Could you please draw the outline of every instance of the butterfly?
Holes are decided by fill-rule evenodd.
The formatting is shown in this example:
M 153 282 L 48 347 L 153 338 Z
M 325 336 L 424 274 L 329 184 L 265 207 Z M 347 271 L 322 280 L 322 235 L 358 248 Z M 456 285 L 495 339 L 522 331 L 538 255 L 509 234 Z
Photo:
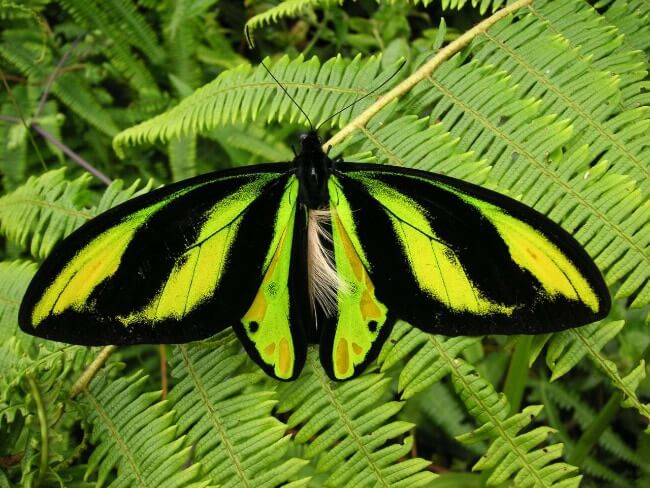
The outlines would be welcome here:
M 292 163 L 264 164 L 211 173 L 166 186 L 121 204 L 86 223 L 59 244 L 45 260 L 28 287 L 19 311 L 19 325 L 25 332 L 48 339 L 83 345 L 154 343 L 183 343 L 208 337 L 231 326 L 252 359 L 270 376 L 283 380 L 294 380 L 303 368 L 309 343 L 318 343 L 322 366 L 334 381 L 357 377 L 376 356 L 398 318 L 426 332 L 445 335 L 540 334 L 583 325 L 605 317 L 610 309 L 609 291 L 598 269 L 575 239 L 552 220 L 514 199 L 452 177 L 414 169 L 367 163 L 350 163 L 328 157 L 315 130 L 302 137 L 301 148 Z

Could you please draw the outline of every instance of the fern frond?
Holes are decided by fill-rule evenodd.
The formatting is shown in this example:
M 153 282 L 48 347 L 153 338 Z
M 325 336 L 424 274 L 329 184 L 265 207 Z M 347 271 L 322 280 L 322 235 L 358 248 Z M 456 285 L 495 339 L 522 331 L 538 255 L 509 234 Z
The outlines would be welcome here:
M 123 131 L 114 138 L 114 148 L 119 152 L 124 145 L 151 142 L 160 139 L 164 141 L 183 135 L 201 133 L 222 125 L 265 118 L 268 122 L 272 120 L 306 123 L 304 117 L 289 98 L 277 95 L 281 90 L 260 65 L 253 69 L 246 64 L 224 72 L 213 81 L 200 88 L 169 111 Z M 318 59 L 314 57 L 307 61 L 301 57 L 291 60 L 286 56 L 275 62 L 266 61 L 268 67 L 315 123 L 362 95 L 367 94 L 370 86 L 374 86 L 380 60 L 375 56 L 362 61 L 360 55 L 350 61 L 338 56 L 321 65 Z M 331 122 L 339 125 L 349 121 L 352 111 L 346 111 Z M 363 107 L 355 106 L 354 113 Z
M 620 77 L 619 87 L 623 99 L 622 104 L 627 108 L 635 108 L 635 96 L 641 92 L 647 83 L 643 81 L 647 74 L 648 62 L 641 52 L 627 42 L 630 36 L 622 36 L 620 31 L 586 2 L 579 0 L 572 0 L 564 2 L 542 1 L 528 7 L 539 21 L 547 23 L 550 32 L 561 35 L 568 41 L 568 47 L 576 52 L 577 56 L 597 70 L 614 72 Z
M 624 325 L 624 321 L 613 321 L 609 322 L 599 322 L 579 329 L 580 335 L 573 334 L 577 329 L 571 329 L 553 334 L 547 348 L 546 361 L 552 372 L 551 381 L 558 379 L 570 371 L 578 362 L 591 353 L 599 351 L 621 331 Z
M 306 465 L 307 461 L 287 456 L 287 451 L 291 443 L 291 436 L 287 434 L 287 426 L 270 414 L 276 403 L 275 392 L 258 387 L 265 374 L 258 370 L 253 373 L 240 372 L 240 368 L 246 360 L 234 335 L 230 331 L 210 341 L 192 345 L 178 345 L 172 360 L 173 375 L 179 380 L 167 398 L 178 414 L 178 431 L 186 435 L 194 447 L 193 458 L 204 466 L 204 472 L 220 487 L 272 487 L 295 479 L 298 472 Z
M 51 85 L 51 92 L 64 104 L 80 117 L 108 136 L 112 136 L 117 133 L 118 129 L 107 110 L 100 104 L 92 89 L 82 77 L 73 72 L 66 72 L 59 75 Z M 0 56 L 18 69 L 23 75 L 36 80 L 46 80 L 54 68 L 51 62 L 52 53 L 48 52 L 50 63 L 40 62 L 35 64 L 34 60 L 40 47 L 33 33 L 29 33 L 33 39 L 32 43 L 26 42 L 22 39 L 24 32 L 14 30 L 3 32 L 3 41 L 0 45 Z
M 576 336 L 589 350 L 590 358 L 595 365 L 609 377 L 613 384 L 623 395 L 623 400 L 621 404 L 623 407 L 636 409 L 640 415 L 644 417 L 649 423 L 645 431 L 650 434 L 650 403 L 643 403 L 637 396 L 636 391 L 640 383 L 645 379 L 646 373 L 645 361 L 641 360 L 637 366 L 624 377 L 620 376 L 618 369 L 615 363 L 608 359 L 599 351 L 591 346 L 589 339 L 578 329 L 571 330 Z
M 555 403 L 550 397 L 547 386 L 559 386 L 558 382 L 552 384 L 540 381 L 538 391 L 544 404 L 544 412 L 550 426 L 554 427 L 556 430 L 555 436 L 564 443 L 565 458 L 571 459 L 578 450 L 578 443 L 568 433 L 566 427 L 566 422 L 560 416 Z M 629 481 L 619 472 L 615 472 L 602 462 L 600 457 L 596 457 L 596 452 L 585 453 L 579 464 L 582 472 L 589 475 L 606 481 L 614 486 L 629 487 Z M 607 435 L 608 429 L 598 438 L 598 443 L 602 445 L 601 440 Z M 600 422 L 600 413 L 594 422 Z M 589 424 L 588 429 L 593 427 L 593 424 Z
M 431 463 L 423 459 L 408 457 L 414 440 L 410 436 L 400 440 L 414 425 L 393 419 L 404 404 L 387 399 L 390 379 L 380 374 L 367 374 L 344 383 L 334 383 L 327 378 L 312 350 L 308 357 L 306 366 L 298 380 L 280 386 L 280 399 L 278 411 L 289 415 L 288 426 L 298 430 L 295 436 L 296 442 L 306 444 L 304 455 L 315 460 L 315 471 L 327 475 L 324 486 L 425 486 L 435 478 L 434 474 L 424 469 Z
M 251 18 L 247 21 L 246 26 L 250 32 L 285 18 L 295 18 L 302 14 L 308 9 L 314 9 L 336 4 L 342 5 L 344 0 L 284 0 L 278 4 Z M 490 9 L 494 11 L 504 4 L 506 0 L 443 0 L 439 2 L 442 10 L 462 9 L 466 4 L 470 4 L 474 7 L 479 7 L 479 13 L 484 14 Z M 425 7 L 437 2 L 434 0 L 410 0 L 415 5 L 421 4 Z M 390 0 L 389 3 L 399 3 L 394 0 Z
M 467 415 L 457 397 L 444 382 L 438 381 L 415 397 L 419 408 L 425 416 L 432 426 L 438 427 L 453 439 L 476 426 L 468 422 Z M 466 444 L 466 448 L 476 455 L 481 455 L 488 447 L 481 442 L 470 444 Z M 428 425 L 419 425 L 427 430 Z
M 103 373 L 95 379 L 84 393 L 83 400 L 87 407 L 87 419 L 93 426 L 91 441 L 96 446 L 89 458 L 86 479 L 97 472 L 97 486 L 102 486 L 108 481 L 110 487 L 129 486 L 146 488 L 152 486 L 204 488 L 214 486 L 203 476 L 201 462 L 192 462 L 192 447 L 180 433 L 175 421 L 176 415 L 167 401 L 160 401 L 160 392 L 145 392 L 146 377 L 138 372 L 129 377 L 121 377 L 111 382 Z M 111 479 L 111 473 L 115 468 L 117 472 L 115 479 Z
M 547 398 L 550 399 L 564 410 L 573 410 L 573 417 L 584 431 L 597 415 L 593 408 L 581 399 L 577 392 L 566 387 L 557 381 L 553 383 L 548 383 L 540 384 L 540 388 L 543 388 Z M 645 461 L 639 457 L 637 453 L 627 445 L 611 427 L 608 427 L 598 439 L 598 443 L 601 447 L 620 459 L 630 463 L 641 467 L 645 465 Z
M 614 1 L 604 14 L 606 19 L 614 24 L 625 36 L 625 42 L 637 49 L 645 51 L 646 55 L 650 56 L 650 6 L 643 0 Z
M 97 3 L 80 0 L 57 0 L 62 6 L 75 20 L 79 24 L 91 32 L 96 32 L 111 62 L 119 72 L 123 74 L 140 93 L 147 94 L 159 93 L 159 89 L 151 72 L 130 47 L 135 46 L 139 49 L 144 49 L 151 59 L 157 61 L 161 59 L 162 53 L 156 43 L 155 36 L 141 18 L 132 17 L 127 20 L 129 16 L 129 10 L 134 10 L 133 6 L 128 6 L 121 0 L 113 0 L 102 2 L 101 7 Z
M 545 486 L 578 487 L 582 476 L 575 476 L 576 467 L 555 460 L 561 456 L 562 445 L 558 444 L 542 447 L 535 447 L 546 441 L 553 429 L 546 427 L 538 427 L 520 434 L 540 412 L 543 407 L 539 405 L 526 406 L 521 412 L 509 415 L 510 406 L 505 396 L 496 392 L 491 384 L 481 377 L 471 365 L 459 359 L 446 356 L 445 359 L 451 368 L 452 380 L 454 387 L 471 414 L 482 425 L 472 432 L 456 437 L 462 442 L 471 443 L 482 440 L 492 440 L 488 450 L 474 466 L 473 470 L 491 470 L 487 485 L 496 485 L 512 479 L 517 487 Z M 442 355 L 444 350 L 439 346 Z
M 646 194 L 650 189 L 650 169 L 643 162 L 647 157 L 649 144 L 648 130 L 650 123 L 647 114 L 650 109 L 641 107 L 623 112 L 618 112 L 618 104 L 621 100 L 620 79 L 608 72 L 595 69 L 590 60 L 581 59 L 579 50 L 569 48 L 569 41 L 549 29 L 553 24 L 548 26 L 537 21 L 534 15 L 527 15 L 515 23 L 502 22 L 486 33 L 482 41 L 476 45 L 474 59 L 482 64 L 495 66 L 509 73 L 522 92 L 531 94 L 540 100 L 540 112 L 547 114 L 554 114 L 561 119 L 567 118 L 571 120 L 573 129 L 578 136 L 573 142 L 574 146 L 589 145 L 592 157 L 601 154 L 611 163 L 615 172 L 629 175 L 636 180 Z M 600 59 L 601 66 L 609 66 L 618 61 L 616 55 Z M 564 19 L 579 22 L 581 17 L 565 13 Z
M 624 321 L 612 321 L 614 322 L 598 323 L 576 329 L 572 329 L 552 335 L 548 348 L 547 363 L 553 372 L 551 380 L 559 378 L 568 372 L 584 357 L 588 356 L 597 367 L 611 379 L 613 385 L 623 394 L 624 399 L 621 403 L 624 407 L 636 409 L 644 417 L 650 421 L 650 404 L 645 404 L 637 397 L 636 390 L 639 384 L 645 377 L 645 363 L 643 359 L 626 377 L 621 377 L 615 364 L 604 356 L 601 350 L 610 340 L 618 334 L 624 325 Z
M 112 32 L 119 30 L 120 34 L 113 37 L 114 42 L 126 42 L 130 45 L 146 55 L 146 57 L 155 64 L 161 64 L 165 57 L 164 49 L 160 46 L 160 42 L 151 26 L 139 12 L 135 3 L 128 0 L 103 0 L 101 7 L 101 12 L 105 14 Z M 91 20 L 87 16 L 86 20 Z
M 37 266 L 34 262 L 22 260 L 6 261 L 0 262 L 0 344 L 4 343 L 17 332 L 18 314 L 18 310 L 24 293 L 31 279 L 36 272 Z
M 97 214 L 129 198 L 148 191 L 151 185 L 137 192 L 138 182 L 134 183 L 131 187 L 124 189 L 121 181 L 114 182 L 106 191 L 97 205 L 92 205 L 93 196 L 88 189 L 91 178 L 87 173 L 72 181 L 65 180 L 65 168 L 48 172 L 38 177 L 31 177 L 24 185 L 13 192 L 0 198 L 0 233 L 30 252 L 35 258 L 44 258 L 56 243 L 69 234 L 83 223 Z
M 402 398 L 407 399 L 447 376 L 452 370 L 446 358 L 455 358 L 464 350 L 480 342 L 481 337 L 454 337 L 448 338 L 427 334 L 400 321 L 395 327 L 380 354 L 379 361 L 383 370 L 387 370 L 399 362 L 403 361 L 407 356 L 411 356 L 401 370 L 398 383 L 398 389 L 401 393 Z
M 261 13 L 254 16 L 247 21 L 246 27 L 251 34 L 255 30 L 269 24 L 277 22 L 281 19 L 286 18 L 296 17 L 302 14 L 305 10 L 318 8 L 320 7 L 338 3 L 339 5 L 343 4 L 343 0 L 285 0 Z

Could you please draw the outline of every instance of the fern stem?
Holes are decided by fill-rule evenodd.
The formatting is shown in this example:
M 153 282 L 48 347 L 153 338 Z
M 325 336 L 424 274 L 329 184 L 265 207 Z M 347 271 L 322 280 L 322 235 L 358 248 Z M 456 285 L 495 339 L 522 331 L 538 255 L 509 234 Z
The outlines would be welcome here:
M 529 372 L 528 363 L 529 351 L 533 340 L 533 336 L 520 336 L 517 341 L 510 363 L 504 386 L 504 392 L 510 404 L 510 413 L 518 412 L 520 408 Z
M 195 367 L 185 345 L 179 344 L 177 347 L 181 354 L 189 376 L 194 384 L 203 404 L 208 412 L 209 419 L 219 436 L 221 444 L 226 452 L 238 478 L 239 486 L 243 486 L 249 488 L 253 486 L 238 454 L 234 446 L 234 442 L 226 427 L 225 423 L 216 406 L 212 401 L 206 389 L 200 374 Z
M 499 436 L 506 444 L 514 456 L 522 460 L 522 468 L 525 469 L 536 486 L 548 486 L 548 485 L 535 467 L 527 461 L 525 455 L 527 451 L 523 450 L 512 438 L 504 426 L 502 420 L 494 414 L 481 396 L 472 387 L 465 376 L 461 372 L 458 360 L 447 353 L 435 336 L 430 336 L 430 343 L 437 349 L 439 356 L 445 360 L 449 366 L 452 376 L 456 378 L 461 386 L 467 393 L 472 398 L 473 402 L 480 406 L 481 411 L 487 416 L 489 422 L 497 432 Z
M 110 356 L 117 348 L 117 346 L 111 345 L 103 348 L 92 362 L 82 374 L 72 388 L 70 394 L 70 398 L 73 398 L 86 389 L 88 385 L 95 375 Z
M 309 355 L 307 359 L 315 375 L 319 382 L 323 392 L 327 395 L 331 404 L 336 410 L 341 424 L 347 431 L 375 476 L 376 482 L 375 486 L 380 486 L 389 487 L 387 480 L 382 474 L 381 469 L 374 460 L 353 424 L 353 422 L 348 413 L 343 409 L 342 404 L 337 395 L 336 389 L 332 387 L 332 382 L 324 375 L 324 371 L 318 362 L 314 359 L 314 355 Z
M 575 446 L 575 448 L 567 457 L 568 462 L 575 465 L 580 466 L 588 456 L 593 447 L 597 444 L 600 437 L 608 427 L 620 409 L 620 403 L 623 397 L 619 391 L 614 393 L 583 433 Z
M 615 364 L 606 358 L 596 349 L 592 345 L 587 339 L 582 331 L 578 329 L 570 329 L 569 331 L 577 337 L 584 345 L 587 349 L 591 360 L 608 376 L 615 386 L 623 395 L 622 399 L 624 399 L 626 407 L 633 407 L 643 416 L 650 421 L 650 406 L 641 402 L 636 394 L 635 390 L 625 383 L 619 374 Z
M 38 476 L 36 481 L 35 486 L 40 486 L 45 476 L 48 465 L 49 451 L 49 446 L 47 417 L 44 404 L 40 390 L 36 382 L 31 374 L 27 374 L 26 378 L 37 409 L 37 414 L 39 422 L 41 442 L 40 447 L 40 460 Z
M 479 23 L 442 49 L 430 60 L 423 65 L 414 73 L 385 94 L 326 142 L 323 146 L 324 150 L 329 146 L 333 146 L 343 141 L 355 131 L 364 128 L 370 119 L 390 103 L 407 93 L 418 83 L 426 78 L 445 61 L 465 47 L 476 37 L 485 32 L 497 22 L 523 7 L 530 4 L 534 0 L 520 0 L 503 8 L 490 17 Z
M 94 167 L 71 149 L 60 141 L 50 134 L 37 123 L 32 123 L 31 127 L 45 139 L 58 148 L 79 165 L 106 185 L 110 185 L 112 181 L 110 178 Z

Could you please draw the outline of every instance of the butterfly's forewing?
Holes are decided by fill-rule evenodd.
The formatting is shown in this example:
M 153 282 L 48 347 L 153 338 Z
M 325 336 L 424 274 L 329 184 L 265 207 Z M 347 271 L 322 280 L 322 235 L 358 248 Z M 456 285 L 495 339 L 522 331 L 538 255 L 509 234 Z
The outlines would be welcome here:
M 27 290 L 20 312 L 20 327 L 27 332 L 50 339 L 85 345 L 151 343 L 179 343 L 205 338 L 248 317 L 259 303 L 256 298 L 261 283 L 269 278 L 282 279 L 269 271 L 287 246 L 286 229 L 292 226 L 294 213 L 289 202 L 295 205 L 296 181 L 286 165 L 273 164 L 203 176 L 166 187 L 130 201 L 99 216 L 79 229 L 59 245 L 45 261 Z M 291 357 L 296 358 L 295 348 L 306 348 L 305 343 L 294 344 L 286 323 L 278 320 L 272 323 L 279 337 L 288 341 Z M 254 340 L 249 346 L 254 349 L 263 343 Z
M 330 188 L 351 207 L 350 218 L 342 220 L 345 229 L 356 234 L 355 249 L 366 256 L 368 273 L 376 287 L 377 297 L 395 315 L 428 332 L 449 335 L 515 334 L 544 333 L 586 324 L 604 317 L 609 312 L 610 302 L 608 290 L 598 269 L 576 240 L 551 220 L 521 203 L 492 191 L 448 177 L 421 171 L 361 164 L 341 164 Z

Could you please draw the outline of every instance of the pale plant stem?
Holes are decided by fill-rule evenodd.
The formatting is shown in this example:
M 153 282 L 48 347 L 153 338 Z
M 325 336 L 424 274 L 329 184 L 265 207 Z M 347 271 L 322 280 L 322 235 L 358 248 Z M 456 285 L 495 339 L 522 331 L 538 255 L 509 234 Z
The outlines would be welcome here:
M 49 435 L 47 417 L 45 407 L 39 387 L 30 373 L 26 377 L 37 411 L 37 415 L 39 423 L 41 441 L 40 448 L 40 457 L 39 470 L 35 485 L 37 487 L 41 485 L 46 473 L 48 467 L 49 449 Z
M 101 348 L 102 349 L 92 362 L 86 369 L 73 386 L 70 392 L 70 398 L 73 398 L 83 391 L 85 391 L 88 385 L 98 371 L 108 359 L 113 352 L 117 349 L 117 346 L 112 345 Z
M 390 103 L 406 94 L 418 83 L 426 78 L 445 61 L 461 50 L 480 34 L 485 32 L 497 22 L 523 7 L 532 3 L 533 0 L 520 0 L 503 8 L 490 17 L 484 20 L 443 48 L 430 60 L 423 65 L 414 73 L 385 94 L 327 141 L 323 145 L 324 149 L 342 142 L 355 131 L 363 129 L 374 116 Z

